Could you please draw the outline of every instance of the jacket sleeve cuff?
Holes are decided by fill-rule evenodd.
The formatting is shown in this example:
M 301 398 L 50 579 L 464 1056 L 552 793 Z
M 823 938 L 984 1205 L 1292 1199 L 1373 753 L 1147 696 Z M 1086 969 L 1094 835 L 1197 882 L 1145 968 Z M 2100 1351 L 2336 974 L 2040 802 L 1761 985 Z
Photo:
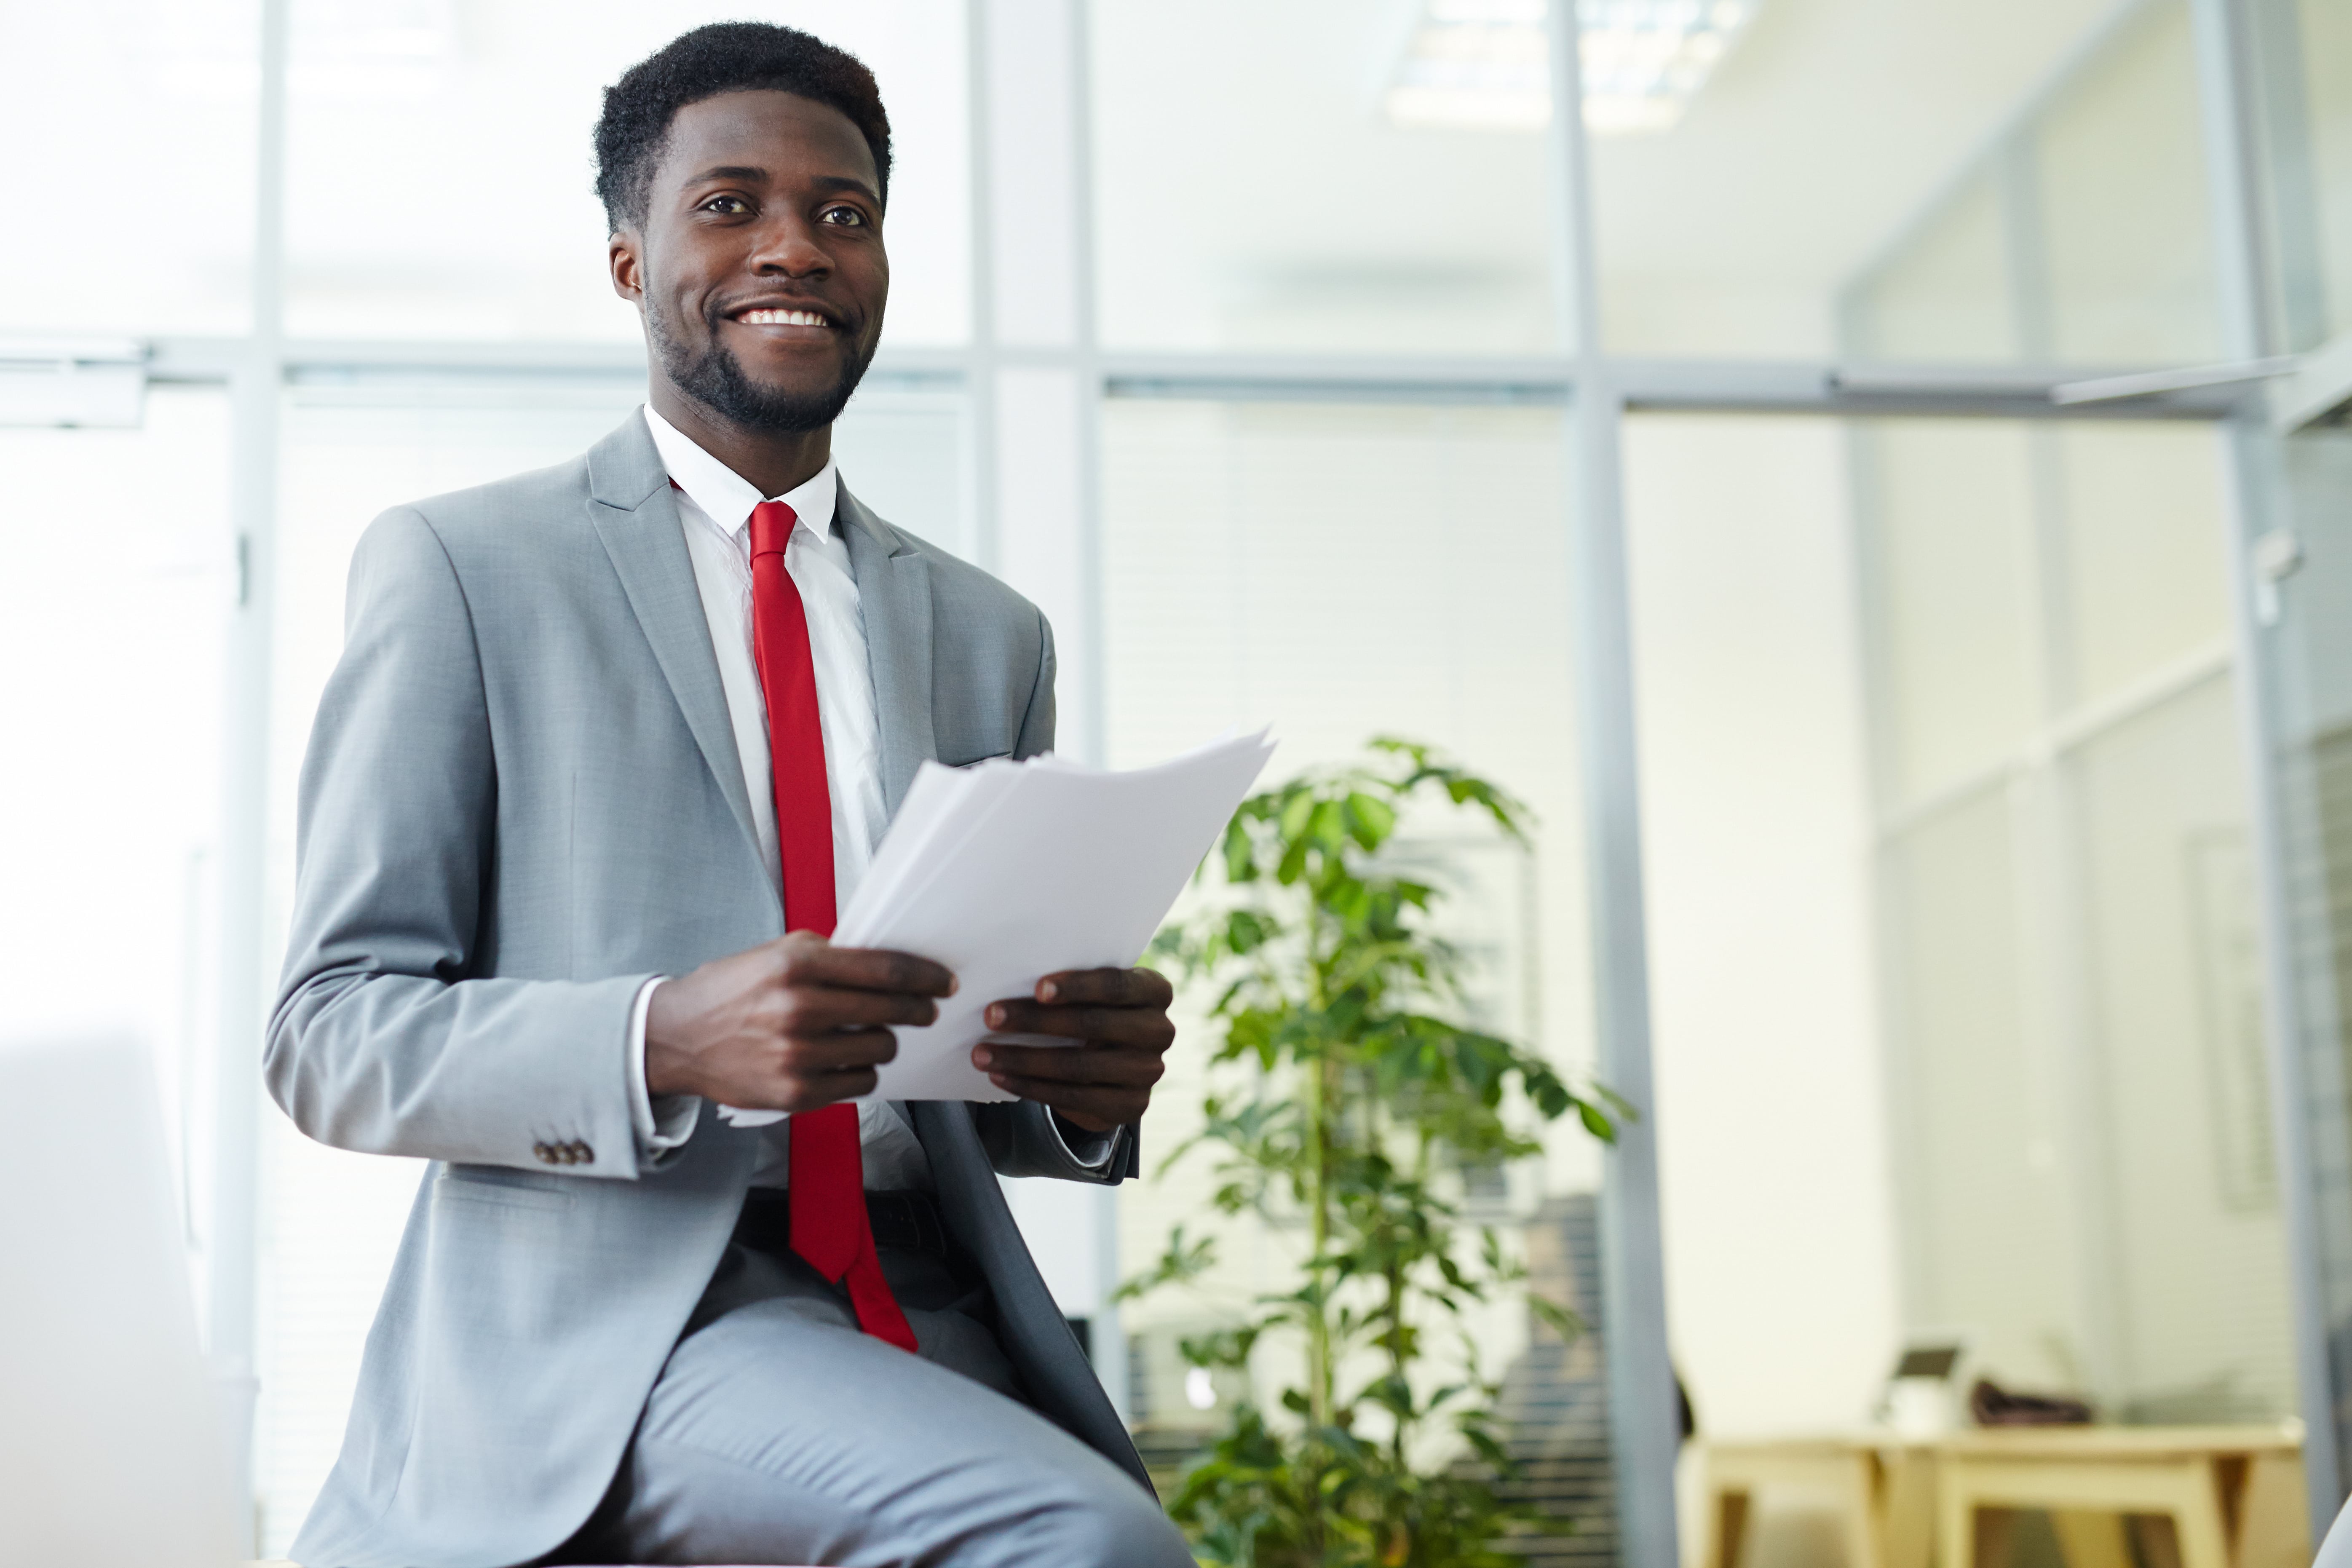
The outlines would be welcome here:
M 1049 1113 L 1046 1120 L 1051 1131 L 1071 1161 L 1088 1171 L 1102 1172 L 1108 1166 L 1114 1151 L 1115 1132 L 1091 1132 L 1056 1113 Z
M 1131 1124 L 1093 1136 L 1073 1127 L 1068 1132 L 1077 1138 L 1076 1148 L 1047 1107 L 1034 1101 L 981 1102 L 971 1106 L 972 1120 L 997 1173 L 1013 1177 L 1044 1177 L 1112 1185 L 1139 1174 L 1139 1129 Z M 1101 1148 L 1093 1147 L 1098 1135 Z

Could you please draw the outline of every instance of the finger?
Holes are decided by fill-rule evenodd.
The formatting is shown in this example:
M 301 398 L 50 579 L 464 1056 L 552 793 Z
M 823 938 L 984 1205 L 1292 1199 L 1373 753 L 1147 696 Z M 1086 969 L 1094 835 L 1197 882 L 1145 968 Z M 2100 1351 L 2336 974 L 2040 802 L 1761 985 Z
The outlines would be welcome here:
M 974 1047 L 971 1059 L 982 1070 L 1064 1084 L 1147 1089 L 1164 1075 L 1164 1063 L 1158 1053 L 1126 1047 L 1098 1046 L 1076 1047 L 1031 1047 L 985 1043 Z
M 1100 1007 L 1044 1005 L 1014 997 L 990 1004 L 984 1014 L 987 1026 L 1003 1032 L 1034 1034 L 1081 1040 L 1111 1042 L 1163 1050 L 1173 1041 L 1175 1030 L 1164 1011 L 1147 1007 Z
M 921 1026 L 937 1021 L 938 1005 L 928 996 L 901 993 L 804 986 L 787 989 L 777 1006 L 776 1024 L 782 1034 L 793 1037 L 815 1037 L 844 1029 L 896 1026 Z
M 782 1102 L 768 1108 L 798 1113 L 824 1108 L 829 1105 L 869 1094 L 877 1087 L 878 1075 L 871 1067 L 795 1078 L 777 1098 Z
M 744 1108 L 797 1113 L 818 1109 L 834 1102 L 871 1093 L 878 1082 L 878 1073 L 870 1066 L 804 1073 L 778 1070 L 771 1074 L 767 1081 L 756 1088 L 731 1089 L 729 1102 Z
M 814 984 L 940 997 L 952 994 L 957 985 L 954 974 L 943 965 L 913 954 L 892 951 L 834 946 L 827 942 L 804 940 L 806 932 L 784 938 L 785 980 L 788 984 Z
M 1044 1105 L 1094 1131 L 1103 1131 L 1139 1121 L 1148 1107 L 1148 1094 L 1140 1090 L 1082 1087 L 1007 1074 L 992 1076 L 992 1081 L 1000 1089 Z
M 1136 968 L 1102 968 L 1054 973 L 1040 979 L 1034 992 L 1035 1000 L 1044 1004 L 1079 1005 L 1165 1008 L 1173 1002 L 1172 985 L 1165 977 L 1151 970 Z
M 898 1043 L 890 1029 L 845 1030 L 841 1032 L 787 1040 L 775 1058 L 782 1072 L 795 1078 L 867 1069 L 895 1059 Z

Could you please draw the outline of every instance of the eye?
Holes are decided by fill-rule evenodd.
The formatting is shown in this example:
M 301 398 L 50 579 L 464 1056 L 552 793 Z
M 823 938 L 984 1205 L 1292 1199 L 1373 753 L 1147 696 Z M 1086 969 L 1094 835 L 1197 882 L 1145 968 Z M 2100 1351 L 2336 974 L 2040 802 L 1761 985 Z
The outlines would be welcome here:
M 826 209 L 819 215 L 821 222 L 842 226 L 862 226 L 867 224 L 866 216 L 858 208 L 846 205 L 836 205 Z
M 747 215 L 751 209 L 750 204 L 742 197 L 730 194 L 720 194 L 708 199 L 698 206 L 698 210 L 711 212 L 719 216 L 730 216 Z

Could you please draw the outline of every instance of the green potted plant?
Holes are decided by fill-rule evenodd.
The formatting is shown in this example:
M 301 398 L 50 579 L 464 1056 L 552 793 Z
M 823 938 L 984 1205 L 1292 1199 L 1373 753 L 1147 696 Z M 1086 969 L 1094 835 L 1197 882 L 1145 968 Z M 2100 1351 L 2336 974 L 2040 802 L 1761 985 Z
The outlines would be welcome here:
M 1293 1352 L 1277 1414 L 1244 1401 L 1169 1501 L 1203 1563 L 1238 1568 L 1499 1568 L 1519 1561 L 1495 1545 L 1512 1531 L 1559 1526 L 1496 1493 L 1515 1467 L 1494 1426 L 1496 1392 L 1463 1319 L 1480 1303 L 1525 1289 L 1525 1276 L 1494 1227 L 1465 1219 L 1461 1173 L 1535 1154 L 1538 1124 L 1574 1111 L 1593 1136 L 1611 1140 L 1625 1107 L 1601 1088 L 1575 1086 L 1525 1047 L 1466 1025 L 1463 958 L 1433 928 L 1442 889 L 1385 858 L 1402 811 L 1419 800 L 1476 815 L 1523 845 L 1530 816 L 1512 796 L 1418 744 L 1383 737 L 1362 763 L 1313 771 L 1243 803 L 1202 877 L 1222 868 L 1223 890 L 1160 934 L 1154 954 L 1189 982 L 1209 988 L 1208 1016 L 1220 1029 L 1202 1130 L 1168 1157 L 1214 1160 L 1213 1209 L 1304 1230 L 1297 1286 L 1258 1297 L 1236 1326 L 1185 1340 L 1183 1355 L 1198 1367 L 1246 1369 L 1261 1345 Z M 1177 1226 L 1156 1267 L 1122 1288 L 1123 1298 L 1193 1284 L 1215 1264 L 1217 1238 Z M 1559 1305 L 1528 1294 L 1528 1306 L 1565 1335 L 1575 1323 Z

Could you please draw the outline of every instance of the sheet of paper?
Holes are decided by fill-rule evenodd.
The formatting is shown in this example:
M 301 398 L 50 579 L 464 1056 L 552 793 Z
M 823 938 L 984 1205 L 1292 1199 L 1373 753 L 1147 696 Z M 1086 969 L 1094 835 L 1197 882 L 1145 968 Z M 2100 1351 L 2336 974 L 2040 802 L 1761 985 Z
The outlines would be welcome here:
M 931 1026 L 898 1029 L 898 1056 L 880 1069 L 875 1099 L 1002 1100 L 1009 1098 L 970 1064 L 971 1047 L 991 1036 L 981 1018 L 990 1001 L 1029 995 L 1042 975 L 1065 970 L 1131 964 L 1139 955 L 1271 756 L 1273 742 L 1264 731 L 1222 740 L 1154 767 L 1129 772 L 1097 771 L 1050 754 L 1019 763 L 995 761 L 963 770 L 924 764 L 834 935 L 839 944 L 915 952 L 955 971 L 961 985 Z M 735 1125 L 760 1126 L 781 1119 L 780 1113 L 719 1108 Z
M 843 941 L 842 932 L 863 928 L 878 910 L 891 907 L 909 879 L 920 876 L 946 844 L 972 833 L 1019 780 L 1023 765 L 993 759 L 971 768 L 952 769 L 929 762 L 921 767 L 866 874 L 836 923 L 835 941 Z
M 1201 749 L 1157 767 L 1121 773 L 1094 772 L 1052 758 L 1020 768 L 1017 779 L 961 832 L 951 816 L 929 841 L 920 871 L 835 933 L 837 942 L 922 953 L 956 972 L 961 986 L 931 1026 L 898 1029 L 898 1058 L 880 1069 L 877 1098 L 912 1100 L 1001 1100 L 1007 1097 L 969 1063 L 971 1047 L 988 1037 L 982 1012 L 992 1000 L 1029 995 L 1040 976 L 1063 970 L 1131 964 L 1140 954 L 1271 755 L 1271 742 L 1262 731 Z

